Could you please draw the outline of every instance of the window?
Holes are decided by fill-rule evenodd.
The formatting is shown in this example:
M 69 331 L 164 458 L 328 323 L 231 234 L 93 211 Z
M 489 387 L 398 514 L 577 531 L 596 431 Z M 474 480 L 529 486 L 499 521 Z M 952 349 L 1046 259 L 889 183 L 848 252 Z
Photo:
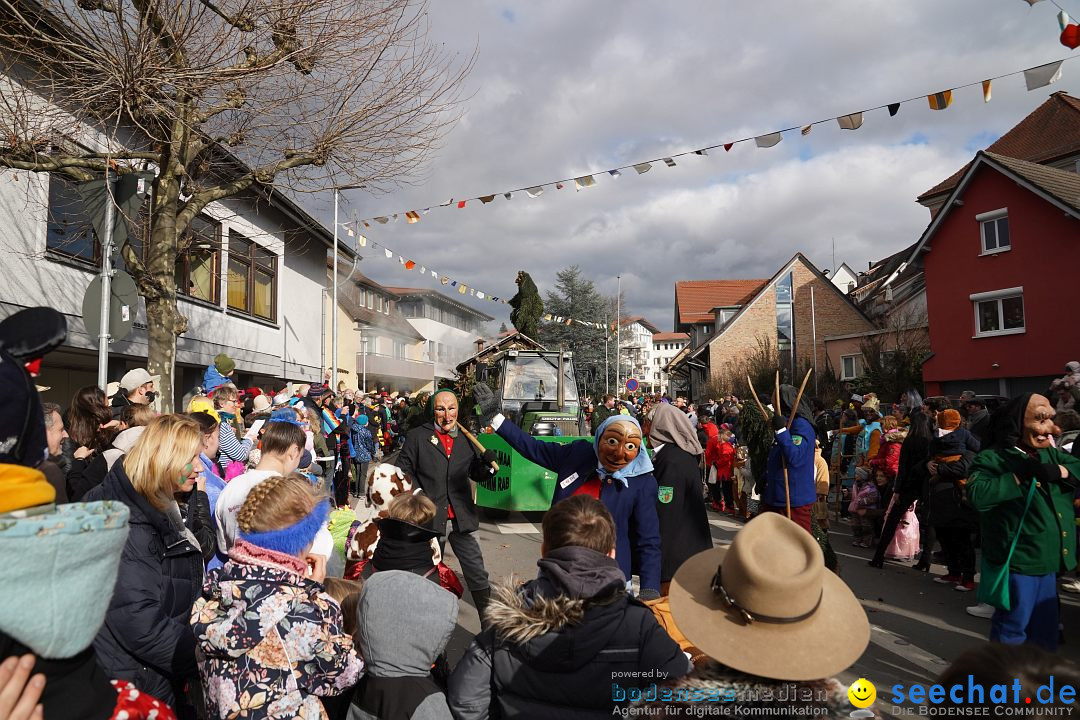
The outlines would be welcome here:
M 777 345 L 782 375 L 794 378 L 794 337 L 792 303 L 793 291 L 792 273 L 788 273 L 778 281 L 775 287 L 776 299 Z
M 970 295 L 974 306 L 976 337 L 1024 333 L 1026 329 L 1023 300 L 1023 287 Z
M 194 218 L 180 239 L 175 272 L 175 277 L 178 294 L 185 295 L 215 304 L 219 303 L 221 227 L 220 223 L 200 214 Z
M 227 303 L 229 308 L 241 312 L 272 321 L 276 320 L 276 255 L 234 231 L 230 231 L 229 238 Z
M 1009 250 L 1011 246 L 1008 221 L 1007 208 L 1002 209 L 976 215 L 976 219 L 980 224 L 982 254 L 992 254 Z
M 375 293 L 368 289 L 367 294 L 366 303 L 367 309 L 374 309 L 374 299 Z
M 399 359 L 406 359 L 406 350 L 405 343 L 394 339 L 393 344 L 393 354 L 394 358 Z
M 59 174 L 53 173 L 49 175 L 49 199 L 47 223 L 47 249 L 69 257 L 96 264 L 101 262 L 101 247 L 89 218 L 89 211 L 77 190 L 75 184 Z
M 841 380 L 852 380 L 857 378 L 857 361 L 858 355 L 847 355 L 841 357 L 842 365 Z

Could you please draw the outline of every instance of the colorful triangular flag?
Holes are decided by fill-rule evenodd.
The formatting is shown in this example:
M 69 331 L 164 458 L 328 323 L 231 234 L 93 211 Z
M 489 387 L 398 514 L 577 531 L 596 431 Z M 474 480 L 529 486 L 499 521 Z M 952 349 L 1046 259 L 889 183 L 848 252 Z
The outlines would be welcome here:
M 575 190 L 579 191 L 585 188 L 591 187 L 595 185 L 595 178 L 591 175 L 588 175 L 580 177 L 574 179 Z
M 357 236 L 357 243 L 359 247 L 365 247 L 368 241 L 366 237 L 362 234 Z
M 1069 23 L 1069 17 L 1068 13 L 1062 10 L 1057 14 L 1057 17 L 1061 31 L 1064 31 Z
M 379 223 L 382 224 L 386 224 L 389 222 L 389 218 L 385 217 L 386 216 L 383 216 L 379 217 L 375 217 L 374 220 Z
M 483 204 L 487 204 L 493 202 L 495 198 L 494 194 L 491 195 L 479 197 L 479 199 Z
M 675 167 L 676 163 L 673 158 L 669 157 L 665 157 L 667 158 L 663 158 L 663 162 L 669 167 Z
M 611 177 L 616 178 L 620 177 L 621 175 L 620 171 L 617 169 L 612 169 L 614 170 L 609 170 L 608 173 Z
M 992 91 L 992 82 L 990 79 L 982 81 L 982 86 L 984 101 L 986 103 L 991 101 Z
M 693 151 L 695 152 L 693 153 L 700 156 L 707 156 L 708 154 L 707 149 L 701 149 Z
M 928 95 L 927 98 L 930 109 L 935 110 L 943 110 L 949 107 L 952 101 L 952 89 Z
M 461 209 L 465 208 L 467 202 L 466 200 L 462 200 L 457 203 L 457 209 Z
M 504 198 L 508 200 L 512 199 L 512 193 L 510 192 L 506 192 L 504 193 L 503 194 Z
M 409 260 L 404 263 L 404 265 L 406 270 L 412 270 L 416 265 L 415 261 Z
M 563 183 L 556 183 L 555 186 L 557 190 L 560 190 L 564 188 L 564 187 Z
M 420 222 L 420 216 L 418 212 L 414 211 L 408 211 L 406 214 L 407 222 L 410 224 L 414 224 Z
M 725 143 L 723 146 L 725 151 L 730 151 L 735 143 Z
M 811 125 L 807 125 L 801 128 L 800 133 L 804 136 L 809 135 L 812 129 L 812 123 Z
M 468 288 L 465 284 L 461 284 L 459 285 L 458 286 L 458 292 L 463 295 L 467 292 Z
M 892 103 L 887 106 L 887 108 L 890 116 L 895 116 L 900 108 L 900 103 Z

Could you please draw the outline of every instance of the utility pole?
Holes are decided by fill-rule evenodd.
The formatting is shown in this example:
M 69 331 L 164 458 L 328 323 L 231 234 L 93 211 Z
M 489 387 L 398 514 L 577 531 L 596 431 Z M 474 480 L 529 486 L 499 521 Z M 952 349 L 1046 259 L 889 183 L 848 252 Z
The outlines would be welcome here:
M 113 273 L 111 262 L 113 239 L 114 209 L 111 179 L 111 171 L 106 167 L 105 180 L 106 193 L 105 208 L 104 236 L 102 240 L 101 290 L 100 323 L 98 341 L 98 385 L 104 392 L 107 386 L 111 307 L 111 282 Z
M 337 393 L 337 377 L 338 369 L 337 358 L 338 336 L 338 248 L 339 226 L 339 198 L 340 192 L 339 188 L 334 187 L 334 203 L 333 258 L 332 298 L 331 318 L 332 322 L 330 359 L 331 365 L 331 393 Z
M 621 275 L 618 275 L 616 325 L 616 373 L 615 386 L 616 394 L 619 394 L 621 371 Z

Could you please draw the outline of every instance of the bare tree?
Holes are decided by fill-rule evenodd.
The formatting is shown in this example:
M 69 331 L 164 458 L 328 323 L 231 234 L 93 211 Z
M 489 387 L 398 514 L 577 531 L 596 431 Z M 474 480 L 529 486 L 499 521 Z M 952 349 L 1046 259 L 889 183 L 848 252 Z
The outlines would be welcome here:
M 426 0 L 0 0 L 0 167 L 59 174 L 80 182 L 101 178 L 108 169 L 120 174 L 149 169 L 155 171 L 146 248 L 141 254 L 129 245 L 120 250 L 147 305 L 150 372 L 161 375 L 162 397 L 171 404 L 176 338 L 186 330 L 187 319 L 177 311 L 175 269 L 189 223 L 210 203 L 276 183 L 297 191 L 361 184 L 374 193 L 408 180 L 456 120 L 460 88 L 474 58 L 453 59 L 427 40 Z

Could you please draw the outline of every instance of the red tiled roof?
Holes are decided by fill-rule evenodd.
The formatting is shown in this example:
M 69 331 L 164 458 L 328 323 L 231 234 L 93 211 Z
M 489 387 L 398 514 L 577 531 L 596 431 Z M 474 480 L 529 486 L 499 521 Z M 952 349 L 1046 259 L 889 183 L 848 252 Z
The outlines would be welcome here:
M 652 337 L 653 342 L 682 341 L 689 341 L 689 336 L 687 333 L 671 332 L 654 333 Z
M 675 283 L 675 297 L 678 310 L 678 323 L 689 324 L 713 320 L 712 309 L 716 307 L 731 307 L 743 305 L 759 292 L 768 279 L 738 279 L 734 280 L 708 280 L 680 281 Z
M 1062 91 L 1053 93 L 1046 101 L 986 149 L 990 153 L 1041 164 L 1053 161 L 1080 152 L 1080 101 Z M 945 180 L 918 196 L 918 202 L 951 191 L 968 169 L 970 163 Z

